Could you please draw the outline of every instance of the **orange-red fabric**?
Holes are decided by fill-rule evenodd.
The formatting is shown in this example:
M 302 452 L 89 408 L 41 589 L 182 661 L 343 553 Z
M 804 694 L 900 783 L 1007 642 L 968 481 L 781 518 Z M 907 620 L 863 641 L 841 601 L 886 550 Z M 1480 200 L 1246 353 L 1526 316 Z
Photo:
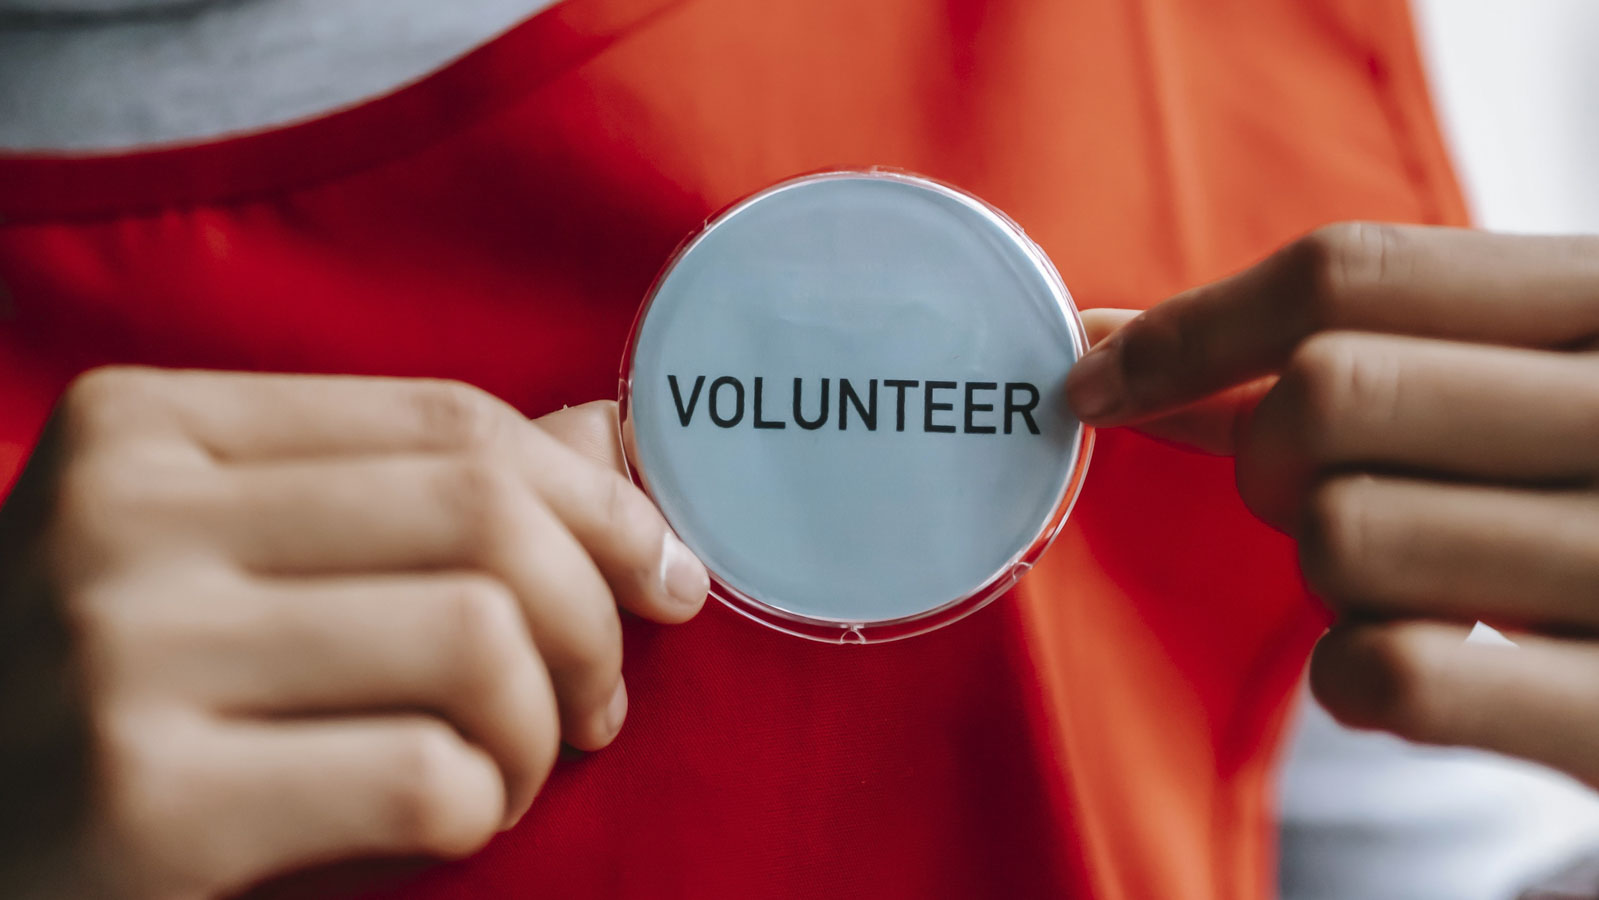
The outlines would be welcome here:
M 1239 267 L 1314 224 L 1353 217 L 1460 224 L 1465 216 L 1429 107 L 1406 11 L 1399 0 L 568 0 L 452 67 L 384 99 L 316 121 L 240 139 L 123 157 L 0 159 L 0 465 L 15 468 L 61 387 L 77 372 L 100 363 L 443 376 L 483 385 L 531 414 L 614 394 L 620 349 L 640 297 L 673 246 L 711 211 L 765 184 L 818 167 L 881 164 L 922 172 L 970 189 L 1011 213 L 1049 252 L 1083 305 L 1138 306 Z M 398 897 L 940 897 L 1253 898 L 1269 893 L 1272 851 L 1268 796 L 1276 736 L 1319 617 L 1298 584 L 1290 546 L 1250 519 L 1234 495 L 1228 461 L 1191 456 L 1126 433 L 1103 433 L 1080 504 L 1060 541 L 1017 592 L 947 630 L 884 647 L 824 647 L 768 631 L 715 605 L 686 627 L 626 626 L 632 718 L 613 748 L 563 762 L 527 820 L 470 860 L 387 876 L 376 891 Z

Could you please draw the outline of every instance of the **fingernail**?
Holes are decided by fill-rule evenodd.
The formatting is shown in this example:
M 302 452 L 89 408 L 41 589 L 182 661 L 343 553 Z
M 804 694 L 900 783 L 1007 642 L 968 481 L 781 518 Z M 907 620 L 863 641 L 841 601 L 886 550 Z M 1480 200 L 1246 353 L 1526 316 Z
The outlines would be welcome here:
M 619 733 L 627 715 L 628 705 L 628 697 L 624 682 L 619 682 L 606 708 L 606 719 L 608 732 L 613 737 Z
M 1073 366 L 1068 376 L 1066 386 L 1067 400 L 1075 414 L 1084 421 L 1098 420 L 1114 414 L 1122 401 L 1123 388 L 1114 344 L 1106 343 L 1088 353 Z
M 709 588 L 709 580 L 705 568 L 687 547 L 669 532 L 664 536 L 661 558 L 661 580 L 668 595 L 676 602 L 686 607 L 696 606 L 704 600 Z

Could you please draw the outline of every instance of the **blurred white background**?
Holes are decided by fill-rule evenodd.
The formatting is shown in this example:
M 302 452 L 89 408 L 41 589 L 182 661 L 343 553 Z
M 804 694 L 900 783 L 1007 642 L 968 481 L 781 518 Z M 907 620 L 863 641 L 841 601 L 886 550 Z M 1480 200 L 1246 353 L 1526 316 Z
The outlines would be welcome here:
M 1435 102 L 1479 224 L 1490 229 L 1538 232 L 1599 231 L 1599 3 L 1594 0 L 1412 0 L 1425 56 L 1433 78 Z

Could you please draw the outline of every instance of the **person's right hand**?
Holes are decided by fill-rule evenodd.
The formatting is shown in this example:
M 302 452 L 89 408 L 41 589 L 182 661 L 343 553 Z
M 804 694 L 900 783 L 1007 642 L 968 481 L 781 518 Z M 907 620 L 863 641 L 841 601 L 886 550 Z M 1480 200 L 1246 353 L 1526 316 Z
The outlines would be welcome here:
M 1477 747 L 1540 762 L 1599 788 L 1599 369 L 1599 237 L 1507 235 L 1451 228 L 1345 222 L 1317 229 L 1235 275 L 1184 292 L 1145 311 L 1094 311 L 1083 319 L 1103 339 L 1068 375 L 1067 394 L 1084 421 L 1097 426 L 1129 425 L 1181 446 L 1234 455 L 1238 497 L 1252 512 L 1297 541 L 1304 584 L 1335 614 L 1308 667 L 1311 690 L 1339 721 L 1425 743 Z M 1517 646 L 1484 646 L 1463 641 L 1478 620 L 1502 630 Z
M 708 587 L 705 569 L 671 534 L 651 502 L 619 473 L 614 404 L 589 404 L 530 422 L 501 401 L 460 384 L 430 381 L 106 369 L 81 377 L 67 393 L 0 518 L 0 624 L 14 625 L 0 650 L 0 776 L 13 829 L 26 827 L 24 793 L 56 805 L 86 786 L 82 816 L 59 845 L 33 854 L 42 894 L 197 898 L 226 893 L 283 870 L 353 856 L 469 854 L 527 810 L 564 742 L 591 751 L 612 741 L 626 714 L 618 607 L 660 622 L 684 622 L 700 609 Z M 70 717 L 84 739 L 86 784 L 50 783 L 72 777 L 73 767 L 39 751 Z M 26 667 L 68 673 L 77 704 L 68 716 L 42 677 L 27 677 Z M 60 623 L 60 659 L 51 659 L 51 622 Z

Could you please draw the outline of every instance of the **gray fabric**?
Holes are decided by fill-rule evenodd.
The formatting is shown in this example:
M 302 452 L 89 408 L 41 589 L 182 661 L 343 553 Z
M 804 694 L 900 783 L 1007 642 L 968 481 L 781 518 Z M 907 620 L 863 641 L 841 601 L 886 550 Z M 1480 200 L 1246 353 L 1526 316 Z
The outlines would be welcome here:
M 1284 900 L 1508 900 L 1539 878 L 1599 846 L 1599 806 L 1587 789 L 1566 777 L 1530 764 L 1465 748 L 1416 746 L 1391 735 L 1342 728 L 1304 693 L 1299 721 L 1288 744 L 1280 789 L 1280 893 Z
M 20 13 L 59 17 L 69 16 L 114 14 L 118 15 L 139 14 L 176 7 L 205 5 L 209 0 L 0 0 L 0 13 Z
M 110 149 L 193 140 L 276 125 L 361 101 L 428 73 L 553 2 L 545 0 L 251 0 L 0 0 L 0 149 Z

